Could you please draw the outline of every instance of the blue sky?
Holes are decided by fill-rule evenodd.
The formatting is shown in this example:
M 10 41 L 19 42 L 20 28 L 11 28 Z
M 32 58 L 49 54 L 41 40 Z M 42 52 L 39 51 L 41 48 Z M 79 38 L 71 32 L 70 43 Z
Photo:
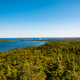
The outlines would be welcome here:
M 0 38 L 19 37 L 80 37 L 80 0 L 0 0 Z

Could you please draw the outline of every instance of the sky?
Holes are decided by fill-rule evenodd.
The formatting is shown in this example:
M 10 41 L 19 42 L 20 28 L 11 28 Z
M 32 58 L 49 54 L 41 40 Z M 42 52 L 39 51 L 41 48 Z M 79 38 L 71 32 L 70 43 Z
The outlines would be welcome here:
M 80 37 L 80 0 L 0 0 L 0 38 L 5 38 L 26 37 L 26 38 L 29 37 Z

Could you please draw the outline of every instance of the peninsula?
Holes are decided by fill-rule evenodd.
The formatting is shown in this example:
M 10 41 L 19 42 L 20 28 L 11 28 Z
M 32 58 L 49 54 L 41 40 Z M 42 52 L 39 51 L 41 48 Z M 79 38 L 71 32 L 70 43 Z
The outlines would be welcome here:
M 40 41 L 53 42 L 62 42 L 71 41 L 75 42 L 73 41 L 80 41 L 80 38 L 63 38 L 59 39 L 18 39 L 16 40 L 25 41 Z
M 0 42 L 13 42 L 13 40 L 0 40 Z

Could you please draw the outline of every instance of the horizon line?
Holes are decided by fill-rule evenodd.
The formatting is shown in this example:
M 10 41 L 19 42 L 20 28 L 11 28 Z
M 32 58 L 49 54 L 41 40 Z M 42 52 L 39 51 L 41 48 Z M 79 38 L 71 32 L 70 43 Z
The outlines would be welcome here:
M 0 37 L 1 38 L 80 38 L 80 37 Z

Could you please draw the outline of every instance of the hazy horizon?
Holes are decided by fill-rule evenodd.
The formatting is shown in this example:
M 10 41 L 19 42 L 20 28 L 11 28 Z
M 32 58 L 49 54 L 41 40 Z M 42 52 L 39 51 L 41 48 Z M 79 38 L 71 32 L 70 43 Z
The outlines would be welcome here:
M 70 37 L 62 37 L 64 36 L 60 37 L 48 37 L 50 36 L 46 37 L 45 36 L 43 37 L 37 37 L 39 36 L 35 37 L 34 36 L 32 37 L 0 37 L 1 38 L 80 38 L 79 36 L 77 37 L 73 36 L 73 37 L 68 36 Z

